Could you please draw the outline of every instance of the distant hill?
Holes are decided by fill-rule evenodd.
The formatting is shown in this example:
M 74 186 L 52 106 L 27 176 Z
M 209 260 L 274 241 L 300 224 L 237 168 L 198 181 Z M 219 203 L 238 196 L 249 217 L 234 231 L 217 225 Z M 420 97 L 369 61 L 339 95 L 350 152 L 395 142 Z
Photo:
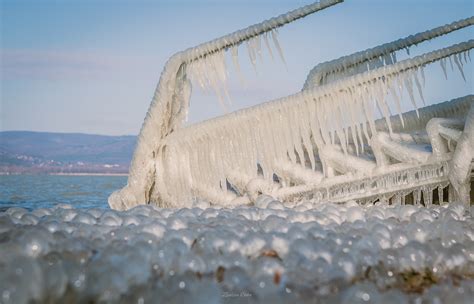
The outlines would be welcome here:
M 109 136 L 74 133 L 55 133 L 20 131 L 6 131 L 0 133 L 0 174 L 45 173 L 127 173 L 132 156 L 136 141 L 136 136 Z

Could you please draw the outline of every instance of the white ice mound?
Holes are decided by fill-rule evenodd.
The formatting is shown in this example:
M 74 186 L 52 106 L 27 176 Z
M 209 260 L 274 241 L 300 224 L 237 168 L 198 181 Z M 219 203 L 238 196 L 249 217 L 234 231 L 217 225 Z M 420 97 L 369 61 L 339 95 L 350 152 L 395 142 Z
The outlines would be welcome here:
M 469 303 L 474 297 L 474 220 L 461 204 L 428 207 L 383 205 L 362 207 L 355 203 L 337 204 L 323 203 L 316 206 L 304 201 L 291 208 L 269 197 L 261 196 L 256 200 L 259 207 L 209 208 L 206 202 L 199 202 L 189 209 L 157 209 L 151 206 L 140 206 L 125 212 L 95 209 L 84 210 L 62 207 L 29 211 L 19 208 L 12 208 L 0 214 L 0 302 L 17 304 L 36 302 L 72 303 L 95 302 L 120 303 L 225 303 L 231 301 L 257 303 L 313 303 L 316 297 L 322 303 Z

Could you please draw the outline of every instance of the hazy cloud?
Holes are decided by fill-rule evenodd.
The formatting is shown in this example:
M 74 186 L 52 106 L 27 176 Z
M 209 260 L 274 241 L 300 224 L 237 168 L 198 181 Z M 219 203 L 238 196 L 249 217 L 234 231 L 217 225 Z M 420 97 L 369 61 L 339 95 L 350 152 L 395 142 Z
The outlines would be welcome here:
M 139 58 L 121 57 L 116 55 L 112 55 L 91 51 L 65 51 L 61 50 L 53 51 L 6 49 L 1 50 L 1 59 L 0 66 L 2 79 L 45 79 L 52 80 L 68 78 L 73 79 L 95 78 L 105 77 L 116 71 L 143 66 L 143 59 Z

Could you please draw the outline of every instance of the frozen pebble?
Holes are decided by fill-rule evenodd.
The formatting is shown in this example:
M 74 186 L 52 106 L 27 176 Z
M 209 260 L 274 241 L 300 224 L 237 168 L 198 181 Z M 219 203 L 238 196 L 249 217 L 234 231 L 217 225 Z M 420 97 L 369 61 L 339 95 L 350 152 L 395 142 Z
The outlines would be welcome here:
M 359 206 L 353 201 L 342 204 L 299 202 L 292 207 L 269 196 L 261 195 L 253 205 L 230 208 L 216 208 L 203 201 L 195 201 L 189 208 L 177 209 L 140 206 L 125 212 L 98 209 L 80 210 L 67 205 L 30 211 L 20 208 L 9 208 L 0 215 L 0 303 L 56 302 L 164 302 L 224 303 L 237 297 L 238 302 L 266 303 L 311 302 L 317 297 L 322 303 L 423 303 L 429 301 L 463 303 L 474 297 L 472 278 L 474 274 L 474 220 L 461 204 L 425 207 L 408 205 Z M 413 292 L 405 292 L 414 287 L 423 289 Z M 407 281 L 420 286 L 405 286 Z

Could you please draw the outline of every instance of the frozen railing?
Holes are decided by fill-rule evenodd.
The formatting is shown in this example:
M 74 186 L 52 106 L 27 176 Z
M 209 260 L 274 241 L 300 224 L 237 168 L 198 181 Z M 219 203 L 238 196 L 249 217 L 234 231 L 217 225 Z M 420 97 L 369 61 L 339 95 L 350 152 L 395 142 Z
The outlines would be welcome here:
M 469 127 L 465 127 L 468 121 L 473 121 L 466 113 L 473 113 L 474 107 L 474 95 L 469 95 L 464 97 L 422 108 L 419 112 L 415 111 L 405 112 L 403 116 L 409 127 L 403 127 L 395 115 L 391 117 L 393 132 L 403 132 L 394 135 L 389 145 L 395 145 L 395 149 L 386 152 L 394 157 L 395 161 L 392 165 L 374 157 L 376 166 L 369 173 L 359 171 L 354 174 L 336 176 L 315 185 L 305 185 L 290 187 L 279 192 L 278 198 L 288 201 L 297 201 L 303 199 L 310 199 L 316 202 L 322 201 L 343 202 L 350 200 L 357 200 L 362 203 L 372 203 L 378 201 L 395 203 L 405 203 L 405 197 L 410 197 L 412 203 L 419 203 L 423 201 L 425 205 L 432 204 L 434 194 L 438 203 L 459 201 L 469 202 L 469 197 L 458 198 L 466 194 L 467 189 L 458 189 L 459 195 L 455 195 L 457 191 L 451 186 L 455 178 L 450 176 L 453 163 L 453 152 L 463 150 L 462 146 L 458 148 L 456 144 L 460 139 L 460 134 L 470 134 Z M 463 159 L 464 163 L 460 165 L 463 169 L 458 171 L 459 184 L 463 186 L 469 183 L 470 175 L 467 171 L 471 168 L 473 145 L 471 140 L 470 148 L 464 149 L 465 154 Z M 436 153 L 434 147 L 432 152 L 423 152 L 415 147 L 426 149 L 433 145 L 434 139 L 439 136 L 443 137 L 442 145 L 445 150 L 440 153 Z M 378 119 L 375 124 L 378 134 L 385 137 L 388 130 L 384 119 Z M 352 162 L 351 155 L 344 155 L 336 149 L 331 156 L 336 159 L 342 156 Z M 435 125 L 444 127 L 435 130 Z M 393 155 L 396 150 L 401 155 Z M 384 150 L 378 152 L 385 156 Z M 421 156 L 426 158 L 419 162 Z M 405 162 L 396 162 L 401 159 Z M 424 132 L 425 126 L 428 132 Z M 370 148 L 375 149 L 373 144 Z
M 163 138 L 172 133 L 183 126 L 187 115 L 191 90 L 191 84 L 188 78 L 189 74 L 201 85 L 213 88 L 220 97 L 220 85 L 225 81 L 225 72 L 222 73 L 223 64 L 222 60 L 224 52 L 231 50 L 234 62 L 236 64 L 238 46 L 245 42 L 252 64 L 256 56 L 260 51 L 262 38 L 265 42 L 267 47 L 271 50 L 267 35 L 271 37 L 278 53 L 283 56 L 277 37 L 277 29 L 286 24 L 344 1 L 342 0 L 322 0 L 297 9 L 219 38 L 175 54 L 167 62 L 162 73 L 140 132 L 130 168 L 127 186 L 120 190 L 113 193 L 109 198 L 109 205 L 115 209 L 127 209 L 136 205 L 150 202 L 150 194 L 155 183 L 155 176 L 161 175 L 155 168 L 157 153 L 161 146 Z
M 234 64 L 238 68 L 238 46 L 245 41 L 251 63 L 260 55 L 263 41 L 272 55 L 268 32 L 278 53 L 284 61 L 276 35 L 276 28 L 342 1 L 325 1 L 320 3 L 312 4 L 248 28 L 176 54 L 167 62 L 143 125 L 133 159 L 127 187 L 110 195 L 109 203 L 113 209 L 126 209 L 142 203 L 152 203 L 161 206 L 186 206 L 198 197 L 222 205 L 250 203 L 261 193 L 289 199 L 325 188 L 327 193 L 325 200 L 338 201 L 341 197 L 350 198 L 351 194 L 339 186 L 351 180 L 354 185 L 362 179 L 381 177 L 391 164 L 389 147 L 405 158 L 397 160 L 408 164 L 391 166 L 391 170 L 404 170 L 421 168 L 428 154 L 410 150 L 402 142 L 413 135 L 397 134 L 400 125 L 405 131 L 416 129 L 420 124 L 419 119 L 407 119 L 402 115 L 400 103 L 405 90 L 419 116 L 416 90 L 424 104 L 421 82 L 425 83 L 423 67 L 433 62 L 440 62 L 446 75 L 446 61 L 456 65 L 464 78 L 463 66 L 470 60 L 469 52 L 474 45 L 472 40 L 399 62 L 384 60 L 385 65 L 308 89 L 296 94 L 184 128 L 183 123 L 187 115 L 192 79 L 195 84 L 215 90 L 221 101 L 226 94 L 225 85 L 227 75 L 224 52 L 230 50 Z M 462 20 L 425 35 L 416 35 L 407 44 L 432 38 L 472 24 L 472 18 Z M 448 128 L 442 131 L 462 143 L 464 156 L 474 150 L 463 130 Z M 370 60 L 370 56 L 392 56 L 394 48 L 381 48 L 355 63 Z M 380 186 L 373 191 L 359 196 L 358 200 L 379 194 Z M 385 125 L 381 126 L 376 120 L 375 107 L 383 118 Z M 398 110 L 398 119 L 391 118 L 390 105 Z M 464 186 L 466 177 L 462 175 L 452 178 Z M 444 156 L 434 161 L 450 161 Z M 467 98 L 469 107 L 473 101 L 471 96 Z M 336 187 L 328 193 L 328 184 Z M 413 187 L 423 182 L 414 180 Z M 458 184 L 459 194 L 463 191 Z M 410 155 L 415 155 L 415 163 Z M 379 55 L 380 50 L 387 53 Z
M 384 117 L 387 131 L 393 134 L 392 124 L 394 120 L 390 118 L 388 94 L 393 94 L 390 101 L 397 106 L 404 86 L 416 109 L 417 105 L 413 91 L 416 86 L 422 97 L 422 88 L 416 84 L 425 65 L 455 57 L 462 73 L 462 65 L 469 60 L 468 51 L 474 47 L 474 40 L 471 40 L 360 74 L 349 77 L 286 97 L 242 110 L 178 130 L 166 138 L 160 152 L 162 159 L 157 162 L 157 168 L 163 174 L 156 177 L 155 194 L 168 205 L 173 205 L 177 202 L 188 202 L 197 197 L 204 198 L 220 204 L 242 203 L 242 194 L 265 193 L 271 195 L 278 193 L 282 180 L 295 165 L 301 165 L 302 170 L 308 162 L 310 169 L 292 173 L 311 185 L 317 185 L 323 176 L 332 177 L 327 164 L 333 161 L 324 156 L 334 156 L 336 152 L 323 153 L 328 146 L 338 145 L 342 148 L 341 160 L 352 149 L 357 156 L 369 144 L 374 144 L 372 139 L 377 132 L 373 109 L 377 106 Z M 376 164 L 363 159 L 352 158 L 351 165 L 358 164 L 354 171 L 371 171 Z M 419 122 L 411 117 L 405 122 L 400 112 L 400 123 L 409 129 Z M 273 182 L 275 175 L 280 178 L 280 186 Z
M 386 65 L 397 63 L 396 52 L 405 48 L 408 54 L 411 47 L 418 44 L 469 26 L 473 25 L 474 21 L 474 17 L 469 17 L 441 26 L 384 44 L 333 60 L 316 65 L 309 73 L 305 82 L 303 89 L 328 83 L 342 77 L 353 75 Z

